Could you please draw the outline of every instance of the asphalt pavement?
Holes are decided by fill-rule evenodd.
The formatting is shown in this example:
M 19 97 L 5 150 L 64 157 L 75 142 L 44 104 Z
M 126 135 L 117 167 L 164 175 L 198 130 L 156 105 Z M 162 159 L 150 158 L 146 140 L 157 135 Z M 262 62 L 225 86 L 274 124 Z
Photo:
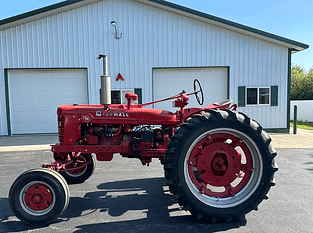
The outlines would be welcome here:
M 313 214 L 312 210 L 313 204 L 313 148 L 310 137 L 312 132 L 301 132 L 297 135 L 289 134 L 271 134 L 273 144 L 277 149 L 278 154 L 276 158 L 279 169 L 275 176 L 276 184 L 269 192 L 269 199 L 262 202 L 259 206 L 259 210 L 248 213 L 245 218 L 239 221 L 214 223 L 198 220 L 182 209 L 175 202 L 168 189 L 163 172 L 163 167 L 157 159 L 153 160 L 150 166 L 142 166 L 140 160 L 124 158 L 118 155 L 110 162 L 97 162 L 95 174 L 82 184 L 70 185 L 70 202 L 66 211 L 53 223 L 48 226 L 39 228 L 25 225 L 19 219 L 14 216 L 9 207 L 8 200 L 8 193 L 11 185 L 20 174 L 29 169 L 40 167 L 40 164 L 53 161 L 49 145 L 57 143 L 57 135 L 37 135 L 0 137 L 0 176 L 1 180 L 0 199 L 0 232 L 115 232 L 176 232 L 181 233 L 188 232 L 265 232 L 285 233 L 290 232 L 313 232 Z M 301 145 L 305 139 L 305 145 L 301 148 L 295 147 Z

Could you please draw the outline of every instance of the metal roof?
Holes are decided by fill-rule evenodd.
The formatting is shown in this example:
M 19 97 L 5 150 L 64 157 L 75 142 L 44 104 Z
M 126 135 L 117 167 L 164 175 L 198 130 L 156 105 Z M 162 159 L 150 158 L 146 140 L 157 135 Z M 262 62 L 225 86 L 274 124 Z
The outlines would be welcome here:
M 290 48 L 294 52 L 303 50 L 308 48 L 309 45 L 280 36 L 257 29 L 212 15 L 166 1 L 162 0 L 131 0 L 150 5 L 180 14 L 224 28 L 230 30 L 264 40 Z M 2 30 L 35 20 L 42 18 L 65 11 L 96 2 L 102 1 L 104 0 L 68 0 L 51 5 L 31 11 L 11 17 L 1 20 L 0 21 L 0 30 Z

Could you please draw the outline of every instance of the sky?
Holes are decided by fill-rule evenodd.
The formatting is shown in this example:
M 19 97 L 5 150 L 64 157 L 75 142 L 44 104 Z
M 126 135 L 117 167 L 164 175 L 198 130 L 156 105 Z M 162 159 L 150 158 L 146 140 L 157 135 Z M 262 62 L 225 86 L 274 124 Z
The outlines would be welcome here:
M 209 14 L 232 21 L 264 31 L 271 33 L 310 45 L 308 49 L 296 53 L 292 55 L 292 64 L 301 66 L 307 71 L 313 67 L 313 0 L 168 0 L 171 2 Z M 20 14 L 56 3 L 61 2 L 57 0 L 10 0 L 1 2 L 0 13 L 0 20 Z

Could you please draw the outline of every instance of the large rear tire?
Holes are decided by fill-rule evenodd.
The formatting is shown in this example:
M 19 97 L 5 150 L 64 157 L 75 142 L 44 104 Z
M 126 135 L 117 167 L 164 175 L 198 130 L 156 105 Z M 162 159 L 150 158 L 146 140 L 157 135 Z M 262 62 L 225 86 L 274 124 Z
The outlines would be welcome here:
M 247 213 L 254 209 L 256 209 L 263 199 L 267 199 L 267 194 L 271 186 L 274 186 L 274 173 L 278 169 L 274 160 L 276 153 L 270 144 L 271 140 L 269 136 L 258 123 L 252 120 L 243 114 L 234 112 L 229 110 L 209 110 L 193 117 L 179 127 L 169 143 L 164 162 L 165 175 L 167 179 L 170 190 L 173 193 L 179 204 L 199 218 L 209 219 L 214 222 L 218 220 L 225 220 L 229 221 L 243 217 Z
M 67 208 L 69 201 L 69 190 L 66 182 L 62 176 L 53 170 L 42 168 L 37 169 L 33 169 L 25 172 L 17 178 L 11 187 L 9 194 L 9 204 L 12 211 L 20 220 L 29 225 L 46 225 L 57 219 Z

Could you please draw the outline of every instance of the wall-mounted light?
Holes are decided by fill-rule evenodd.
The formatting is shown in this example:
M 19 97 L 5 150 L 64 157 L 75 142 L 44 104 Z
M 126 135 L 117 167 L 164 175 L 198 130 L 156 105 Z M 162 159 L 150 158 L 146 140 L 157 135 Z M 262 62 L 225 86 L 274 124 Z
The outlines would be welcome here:
M 117 25 L 116 21 L 111 21 L 111 23 L 110 23 L 114 28 L 114 32 L 115 36 L 113 36 L 117 39 L 120 39 L 122 37 L 122 33 L 121 32 L 119 37 L 118 34 L 117 29 Z

